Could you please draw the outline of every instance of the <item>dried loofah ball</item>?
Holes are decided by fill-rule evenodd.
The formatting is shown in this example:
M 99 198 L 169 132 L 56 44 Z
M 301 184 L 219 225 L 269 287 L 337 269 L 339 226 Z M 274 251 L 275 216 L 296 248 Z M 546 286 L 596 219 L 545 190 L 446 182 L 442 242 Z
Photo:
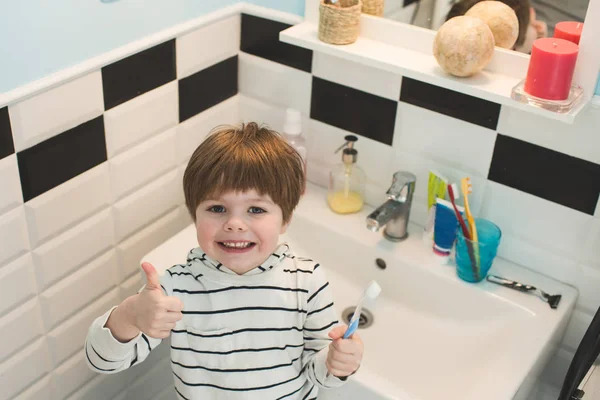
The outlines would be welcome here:
M 459 16 L 446 21 L 440 28 L 435 36 L 433 50 L 434 56 L 443 70 L 455 76 L 464 77 L 470 76 L 482 70 L 490 61 L 494 51 L 494 38 L 489 26 L 480 19 L 468 16 Z
M 511 7 L 504 3 L 499 1 L 483 1 L 476 4 L 467 11 L 465 15 L 481 19 L 488 25 L 491 30 L 494 37 L 496 46 L 507 49 L 512 49 L 517 41 L 519 34 L 519 22 L 516 13 Z

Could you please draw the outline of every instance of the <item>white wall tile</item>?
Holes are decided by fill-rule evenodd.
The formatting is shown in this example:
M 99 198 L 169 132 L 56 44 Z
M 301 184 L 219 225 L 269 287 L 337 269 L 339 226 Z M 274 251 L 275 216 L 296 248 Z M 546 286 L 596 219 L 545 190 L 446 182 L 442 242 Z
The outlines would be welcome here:
M 559 122 L 510 107 L 502 107 L 498 127 L 498 133 L 509 136 L 579 158 L 600 164 L 600 135 L 598 135 L 598 126 L 600 126 L 600 110 L 589 107 L 580 114 L 572 125 Z
M 328 174 L 331 167 L 342 162 L 342 152 L 334 153 L 345 141 L 344 137 L 347 135 L 354 135 L 359 138 L 355 145 L 358 152 L 357 165 L 361 167 L 365 172 L 369 181 L 383 185 L 389 185 L 391 182 L 390 168 L 393 158 L 394 152 L 392 147 L 379 142 L 327 124 L 311 119 L 306 130 L 306 134 L 308 153 L 308 164 L 313 160 L 322 163 L 328 170 Z
M 118 285 L 118 265 L 116 259 L 116 254 L 114 250 L 110 251 L 96 258 L 91 262 L 69 275 L 39 295 L 43 317 L 47 330 L 51 329 L 67 317 Z
M 67 400 L 90 400 L 117 399 L 119 394 L 122 394 L 129 382 L 128 377 L 126 373 L 117 373 L 119 374 L 102 375 L 98 375 L 80 389 L 70 396 L 69 396 Z
M 121 270 L 120 275 L 122 280 L 141 270 L 140 263 L 142 257 L 150 251 L 184 228 L 192 222 L 185 206 L 181 206 L 167 214 L 121 243 L 117 247 L 118 260 Z M 185 260 L 185 254 L 181 254 L 183 263 Z
M 575 260 L 567 256 L 555 253 L 552 248 L 547 247 L 538 243 L 533 243 L 526 239 L 509 233 L 503 232 L 499 249 L 498 250 L 498 256 L 517 264 L 557 280 L 571 285 L 575 285 L 580 274 L 581 269 Z
M 127 148 L 154 134 L 165 131 L 179 122 L 178 109 L 178 81 L 173 81 L 113 108 L 107 111 L 104 115 L 106 137 L 107 153 L 110 158 Z
M 20 206 L 0 216 L 0 265 L 1 265 L 23 254 L 30 249 L 24 210 L 23 206 Z
M 102 114 L 104 110 L 103 94 L 101 72 L 98 70 L 10 106 L 9 110 L 16 151 L 21 151 L 51 137 L 77 126 Z
M 118 305 L 120 302 L 118 289 L 115 288 L 102 296 L 70 318 L 69 318 L 47 334 L 49 348 L 52 359 L 53 365 L 57 365 L 61 363 L 76 352 L 81 350 L 91 324 L 95 319 L 103 314 L 113 306 Z
M 118 241 L 122 240 L 136 231 L 154 221 L 155 219 L 176 207 L 181 196 L 182 187 L 181 182 L 177 179 L 179 175 L 177 169 L 164 175 L 158 179 L 129 196 L 114 204 L 113 211 L 114 211 L 116 232 Z
M 295 108 L 307 116 L 310 112 L 310 101 L 312 85 L 312 75 L 306 72 L 242 52 L 239 54 L 239 89 L 240 93 L 277 105 Z
M 594 218 L 591 223 L 590 233 L 586 241 L 584 250 L 581 258 L 581 262 L 591 266 L 595 267 L 600 270 L 600 218 Z
M 577 303 L 582 309 L 591 313 L 595 313 L 600 307 L 600 270 L 588 266 L 582 265 L 580 274 L 576 286 L 579 291 L 579 297 Z
M 245 95 L 240 95 L 240 118 L 242 122 L 251 122 L 251 121 L 266 125 L 278 132 L 283 132 L 284 123 L 286 108 L 285 106 L 271 104 Z M 303 128 L 305 135 L 308 128 L 309 118 L 309 114 L 303 114 Z
M 17 155 L 13 154 L 0 160 L 0 188 L 3 188 L 0 191 L 0 215 L 9 210 L 23 203 L 23 199 L 16 156 Z
M 313 52 L 312 74 L 317 77 L 382 97 L 395 101 L 400 99 L 401 75 L 349 61 L 320 52 Z
M 104 207 L 110 204 L 110 193 L 109 170 L 107 162 L 102 164 L 48 191 L 25 203 L 25 208 L 31 244 L 35 248 L 48 239 L 56 235 Z
M 570 319 L 562 344 L 564 346 L 568 349 L 574 352 L 576 351 L 584 335 L 592 320 L 593 315 L 583 311 L 579 309 L 575 309 Z
M 33 255 L 38 283 L 40 290 L 44 290 L 51 284 L 68 274 L 87 261 L 114 245 L 115 241 L 113 219 L 110 210 L 104 210 L 34 250 Z
M 432 170 L 440 174 L 451 183 L 453 182 L 457 184 L 459 189 L 460 197 L 457 202 L 462 206 L 464 203 L 464 197 L 461 190 L 460 179 L 464 177 L 468 177 L 470 174 L 439 162 L 410 153 L 396 152 L 395 156 L 386 175 L 389 178 L 388 187 L 391 183 L 393 173 L 400 170 L 408 171 L 416 175 L 417 179 L 411 211 L 411 221 L 422 226 L 426 223 L 427 218 L 428 188 L 429 171 Z M 475 217 L 479 216 L 487 183 L 487 179 L 475 176 L 471 176 L 471 181 L 473 188 L 473 192 L 469 197 L 469 204 L 471 211 Z
M 503 235 L 512 235 L 555 253 L 564 255 L 575 260 L 581 251 L 590 231 L 592 218 L 588 215 L 500 184 L 493 182 L 488 182 L 484 203 L 482 209 L 482 216 L 496 223 L 503 230 Z
M 397 111 L 396 122 L 393 147 L 398 151 L 412 153 L 469 173 L 473 176 L 487 177 L 495 144 L 496 132 L 488 129 L 402 102 L 400 102 Z
M 128 297 L 134 295 L 140 291 L 141 287 L 145 284 L 145 280 L 142 271 L 140 267 L 136 274 L 135 272 L 127 279 L 120 284 L 120 301 L 124 300 Z
M 177 71 L 177 77 L 181 79 L 231 57 L 235 56 L 239 52 L 240 46 L 241 24 L 241 19 L 239 14 L 235 15 L 200 28 L 190 33 L 184 35 L 176 39 Z
M 5 359 L 25 346 L 44 334 L 40 310 L 40 304 L 36 297 L 11 312 L 0 319 L 0 337 L 3 339 L 0 342 L 0 361 Z
M 0 316 L 9 311 L 19 304 L 23 303 L 37 294 L 37 287 L 31 255 L 28 253 L 0 269 Z
M 175 128 L 171 128 L 166 131 L 113 158 L 109 161 L 110 167 L 111 182 L 113 190 L 113 198 L 116 200 L 131 192 L 135 189 L 149 182 L 154 178 L 177 166 L 175 151 Z
M 2 389 L 0 392 L 0 400 L 7 400 L 18 394 L 50 371 L 50 365 L 48 351 L 45 339 L 40 338 L 7 361 L 0 365 L 0 386 Z
M 197 147 L 205 138 L 213 128 L 223 124 L 232 125 L 236 125 L 240 123 L 239 108 L 239 95 L 236 95 L 185 121 L 177 126 L 177 160 L 182 163 L 187 163 L 187 161 Z
M 87 366 L 83 349 L 81 351 L 54 370 L 52 374 L 52 393 L 56 399 L 65 399 L 70 394 L 86 383 L 92 380 L 97 374 Z
M 36 382 L 26 390 L 19 394 L 18 400 L 63 400 L 61 399 L 56 399 L 53 395 L 51 389 L 51 377 L 52 376 L 48 375 Z

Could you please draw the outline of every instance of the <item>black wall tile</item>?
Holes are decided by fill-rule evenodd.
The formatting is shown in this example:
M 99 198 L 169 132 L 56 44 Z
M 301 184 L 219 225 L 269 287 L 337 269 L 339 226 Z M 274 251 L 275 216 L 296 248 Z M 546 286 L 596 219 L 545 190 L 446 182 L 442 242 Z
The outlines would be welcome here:
M 9 115 L 8 111 L 8 107 L 0 108 L 0 160 L 14 153 L 14 146 Z
M 176 66 L 175 41 L 174 39 L 133 55 L 102 68 L 102 75 L 105 110 L 107 110 L 176 79 Z
M 18 163 L 24 200 L 27 201 L 106 161 L 107 157 L 103 116 L 100 116 L 51 138 L 32 147 L 17 153 Z
M 395 124 L 395 120 L 398 103 L 394 101 L 315 77 L 313 77 L 312 86 L 310 117 L 320 121 L 378 141 L 385 144 L 392 145 L 393 135 Z
M 401 101 L 434 111 L 455 118 L 491 129 L 496 129 L 497 127 L 501 105 L 464 94 L 409 78 L 403 77 L 400 98 Z
M 510 137 L 498 134 L 489 173 L 488 179 L 585 213 L 593 215 L 600 195 L 600 165 L 545 148 Z
M 302 48 L 279 41 L 279 32 L 292 26 L 287 24 L 246 14 L 242 14 L 241 23 L 241 50 L 248 53 L 295 68 L 311 73 L 312 63 L 312 50 Z
M 228 59 L 196 73 L 179 81 L 179 115 L 180 123 L 207 109 L 237 94 L 238 92 L 238 55 Z

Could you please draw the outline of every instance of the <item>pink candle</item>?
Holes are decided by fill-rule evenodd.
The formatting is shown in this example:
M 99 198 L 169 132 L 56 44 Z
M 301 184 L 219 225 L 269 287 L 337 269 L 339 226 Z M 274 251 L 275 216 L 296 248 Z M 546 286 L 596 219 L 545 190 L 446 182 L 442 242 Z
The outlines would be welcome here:
M 579 44 L 580 39 L 584 24 L 580 22 L 572 21 L 564 21 L 556 24 L 554 33 L 554 37 L 564 39 L 572 42 L 576 44 Z
M 524 87 L 524 91 L 533 96 L 549 100 L 566 100 L 570 91 L 576 61 L 578 53 L 579 46 L 567 40 L 556 38 L 541 38 L 534 41 L 527 74 Z

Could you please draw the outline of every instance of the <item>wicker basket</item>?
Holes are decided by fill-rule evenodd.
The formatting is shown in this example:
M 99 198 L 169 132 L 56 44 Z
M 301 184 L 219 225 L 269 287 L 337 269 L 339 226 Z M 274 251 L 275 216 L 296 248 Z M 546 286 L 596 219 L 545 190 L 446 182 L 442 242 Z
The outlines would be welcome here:
M 320 0 L 320 14 L 318 36 L 321 41 L 333 44 L 349 44 L 354 42 L 358 38 L 362 5 L 362 0 L 338 0 L 339 5 L 335 5 L 325 4 L 324 0 Z
M 362 6 L 362 11 L 363 13 L 381 17 L 384 13 L 384 0 L 362 0 L 363 5 Z

